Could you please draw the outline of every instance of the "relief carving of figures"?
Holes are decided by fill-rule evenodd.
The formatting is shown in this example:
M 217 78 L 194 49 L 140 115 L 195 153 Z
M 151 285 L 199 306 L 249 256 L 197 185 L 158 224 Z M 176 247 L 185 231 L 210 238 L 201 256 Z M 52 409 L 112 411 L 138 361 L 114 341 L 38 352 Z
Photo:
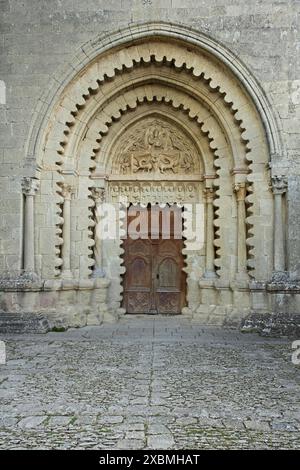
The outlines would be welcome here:
M 151 118 L 144 121 L 133 129 L 130 135 L 126 134 L 120 143 L 119 148 L 116 172 L 122 174 L 150 173 L 163 174 L 190 174 L 199 170 L 197 152 L 191 143 L 183 133 L 169 124 L 158 119 Z

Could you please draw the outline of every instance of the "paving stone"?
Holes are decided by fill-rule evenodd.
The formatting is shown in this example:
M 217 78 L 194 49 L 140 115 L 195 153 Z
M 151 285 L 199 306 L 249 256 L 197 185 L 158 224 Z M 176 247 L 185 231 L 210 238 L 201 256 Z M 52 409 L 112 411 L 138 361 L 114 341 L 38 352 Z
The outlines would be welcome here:
M 31 417 L 26 417 L 19 421 L 18 425 L 20 428 L 27 429 L 35 428 L 40 426 L 46 419 L 46 417 L 44 416 L 33 416 Z
M 70 416 L 52 416 L 49 420 L 48 424 L 52 427 L 61 426 L 65 426 L 69 424 L 72 420 L 72 417 Z
M 147 430 L 148 434 L 167 434 L 170 432 L 168 428 L 166 426 L 159 424 L 150 424 Z
M 168 435 L 169 436 L 163 435 L 156 435 L 154 436 L 149 436 L 147 440 L 147 448 L 154 449 L 172 449 L 175 443 L 173 437 Z
M 145 433 L 142 431 L 127 431 L 125 437 L 127 438 L 125 439 L 130 439 L 143 440 L 145 437 Z
M 181 425 L 183 426 L 192 424 L 196 424 L 197 422 L 197 418 L 189 417 L 180 417 L 176 419 L 176 425 Z
M 144 448 L 144 441 L 142 440 L 128 439 L 118 440 L 117 447 L 119 449 L 134 449 L 136 450 Z
M 244 421 L 244 426 L 248 429 L 262 431 L 268 431 L 270 430 L 270 426 L 268 422 L 258 421 L 248 420 L 250 421 Z
M 287 340 L 263 340 L 255 335 L 243 335 L 238 332 L 193 324 L 194 335 L 191 335 L 191 322 L 185 318 L 170 317 L 167 323 L 164 317 L 124 317 L 116 326 L 106 325 L 93 331 L 89 337 L 82 337 L 77 330 L 71 330 L 56 338 L 57 348 L 50 347 L 54 334 L 11 336 L 7 342 L 7 348 L 15 366 L 6 369 L 0 384 L 0 390 L 5 390 L 10 382 L 14 390 L 13 397 L 1 403 L 0 434 L 0 449 L 76 449 L 222 449 L 300 449 L 299 429 L 300 425 L 298 377 L 294 366 L 286 359 L 291 346 Z M 153 356 L 168 362 L 167 374 L 153 368 Z M 142 390 L 145 404 L 132 404 L 131 397 Z M 168 406 L 153 405 L 151 398 L 156 395 L 167 400 Z M 175 325 L 181 339 L 171 334 Z M 27 366 L 17 362 L 24 354 Z M 38 375 L 35 360 L 38 356 L 40 362 Z M 136 337 L 136 321 L 141 323 Z M 151 348 L 144 348 L 147 341 L 151 341 Z M 153 333 L 150 340 L 148 336 L 150 329 Z
M 112 416 L 102 416 L 98 418 L 98 423 L 109 424 L 111 424 L 122 423 L 124 419 L 123 416 L 116 416 L 110 415 Z

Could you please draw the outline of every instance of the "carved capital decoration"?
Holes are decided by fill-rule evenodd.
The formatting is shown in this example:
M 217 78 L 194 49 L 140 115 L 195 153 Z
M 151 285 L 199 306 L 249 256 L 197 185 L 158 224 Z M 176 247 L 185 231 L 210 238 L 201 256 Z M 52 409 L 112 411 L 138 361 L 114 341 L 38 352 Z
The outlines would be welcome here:
M 91 195 L 96 204 L 100 204 L 104 202 L 105 202 L 106 197 L 106 193 L 105 188 L 101 188 L 93 187 L 91 190 Z
M 67 183 L 65 183 L 61 185 L 61 193 L 64 198 L 64 199 L 69 200 L 71 199 L 71 196 L 73 192 L 73 189 L 71 185 Z
M 157 118 L 148 118 L 139 123 L 129 132 L 125 133 L 118 146 L 117 157 L 115 165 L 115 173 L 122 175 L 141 175 L 145 174 L 162 175 L 169 175 L 192 174 L 199 171 L 199 157 L 194 146 L 183 132 L 169 123 Z
M 39 188 L 40 184 L 39 180 L 38 180 L 35 178 L 28 177 L 24 177 L 22 180 L 21 184 L 22 188 L 22 192 L 27 196 L 34 196 Z
M 287 178 L 284 176 L 273 176 L 271 179 L 271 187 L 274 195 L 279 194 L 283 194 L 286 192 L 288 184 L 287 182 Z
M 205 188 L 203 191 L 205 198 L 207 203 L 213 203 L 215 193 L 215 189 L 213 188 Z
M 237 199 L 238 203 L 240 201 L 244 201 L 246 196 L 246 183 L 237 183 L 235 184 L 233 189 L 236 194 Z

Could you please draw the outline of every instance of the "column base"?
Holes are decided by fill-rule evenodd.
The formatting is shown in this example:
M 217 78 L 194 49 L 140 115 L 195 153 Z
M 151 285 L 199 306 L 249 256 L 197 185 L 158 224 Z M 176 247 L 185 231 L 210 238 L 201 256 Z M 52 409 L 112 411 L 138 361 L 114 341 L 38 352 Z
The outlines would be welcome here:
M 206 279 L 216 279 L 217 277 L 216 273 L 214 272 L 216 271 L 205 271 L 203 275 L 203 278 Z
M 61 273 L 61 278 L 66 279 L 72 279 L 73 277 L 73 275 L 71 271 L 69 270 L 63 270 Z
M 39 279 L 38 275 L 33 270 L 27 271 L 26 270 L 21 274 L 21 278 L 28 280 L 34 283 L 38 281 Z
M 289 275 L 288 271 L 274 271 L 272 275 L 271 282 L 283 283 L 288 281 L 289 279 Z
M 91 276 L 93 278 L 105 278 L 106 274 L 103 268 L 97 267 L 99 268 L 94 269 Z

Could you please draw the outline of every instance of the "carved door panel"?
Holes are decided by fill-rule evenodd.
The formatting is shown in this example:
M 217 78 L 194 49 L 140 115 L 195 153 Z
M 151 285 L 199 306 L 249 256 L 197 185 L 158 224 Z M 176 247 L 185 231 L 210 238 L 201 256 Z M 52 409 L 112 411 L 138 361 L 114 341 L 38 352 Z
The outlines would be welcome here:
M 127 313 L 170 314 L 179 314 L 185 304 L 186 286 L 186 275 L 183 271 L 184 261 L 182 253 L 183 245 L 183 240 L 174 238 L 174 230 L 171 230 L 170 239 L 162 239 L 160 225 L 159 232 L 152 239 L 149 231 L 147 240 L 140 238 L 136 240 L 127 237 L 123 242 L 124 254 L 125 273 L 123 283 L 124 290 L 123 295 L 123 305 Z
M 151 305 L 153 301 L 152 284 L 152 255 L 151 244 L 149 240 L 141 240 L 143 239 L 134 240 L 127 238 L 124 242 L 123 247 L 125 251 L 124 259 L 126 271 L 124 279 L 124 290 L 123 305 L 125 308 L 127 313 L 149 313 L 151 309 Z
M 157 282 L 155 291 L 156 301 L 156 306 L 158 313 L 171 314 L 176 314 L 180 313 L 185 301 L 185 294 L 186 276 L 182 269 L 184 265 L 182 253 L 183 245 L 182 240 L 177 240 L 172 239 L 168 240 L 160 240 L 158 245 L 156 261 L 155 265 Z

